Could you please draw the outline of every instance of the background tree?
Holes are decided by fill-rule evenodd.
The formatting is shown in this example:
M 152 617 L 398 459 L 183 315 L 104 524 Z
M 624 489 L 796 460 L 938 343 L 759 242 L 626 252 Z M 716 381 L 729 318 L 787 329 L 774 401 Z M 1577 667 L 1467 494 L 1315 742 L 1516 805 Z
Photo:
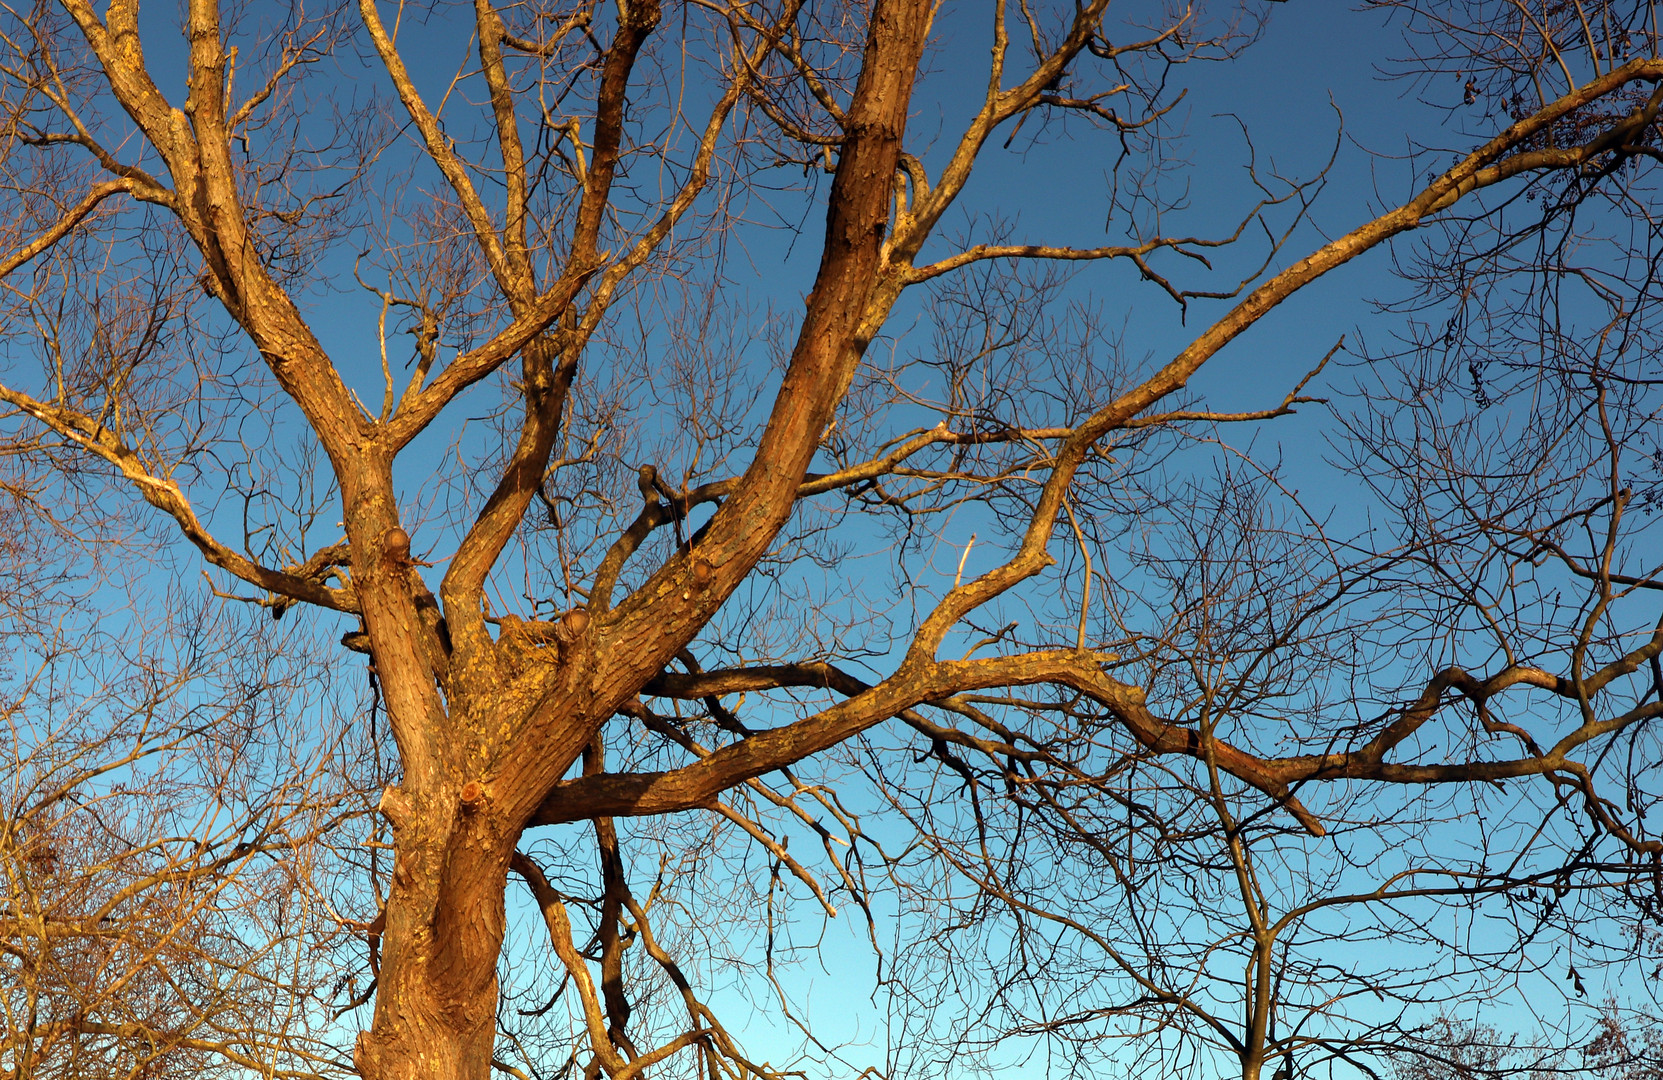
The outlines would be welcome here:
M 157 548 L 129 530 L 119 546 L 84 542 L 96 505 L 49 499 L 68 518 L 47 518 L 26 471 L 11 470 L 1 508 L 8 580 L 3 592 L 5 669 L 0 674 L 4 782 L 0 782 L 0 1074 L 9 1078 L 337 1074 L 343 1061 L 315 1000 L 341 996 L 345 956 L 330 947 L 350 930 L 333 909 L 330 882 L 349 870 L 329 850 L 365 814 L 363 762 L 353 761 L 357 740 L 342 746 L 340 724 L 317 726 L 335 704 L 307 643 L 246 619 L 235 642 L 216 639 L 225 622 L 213 598 L 164 595 L 153 601 L 121 598 L 158 564 Z
M 358 895 L 375 973 L 374 1019 L 354 1051 L 365 1077 L 483 1076 L 493 1067 L 627 1079 L 662 1067 L 764 1077 L 706 1002 L 663 928 L 719 850 L 669 814 L 706 811 L 753 841 L 774 867 L 833 905 L 826 886 L 786 848 L 786 826 L 825 843 L 834 886 L 865 900 L 862 865 L 830 849 L 872 845 L 857 804 L 798 767 L 865 769 L 921 827 L 934 871 L 1019 914 L 1019 895 L 954 850 L 988 861 L 984 799 L 997 800 L 1012 874 L 1049 873 L 1051 911 L 1114 898 L 1068 891 L 1072 859 L 1152 829 L 1158 868 L 1183 867 L 1187 842 L 1254 920 L 1272 906 L 1247 853 L 1263 828 L 1284 853 L 1332 852 L 1337 825 L 1381 840 L 1424 823 L 1443 790 L 1479 809 L 1495 784 L 1536 780 L 1543 867 L 1429 851 L 1420 873 L 1458 877 L 1467 893 L 1528 887 L 1551 869 L 1634 882 L 1661 849 L 1643 830 L 1662 631 L 1647 600 L 1655 577 L 1622 472 L 1653 416 L 1645 335 L 1621 338 L 1624 370 L 1561 364 L 1590 302 L 1649 312 L 1648 173 L 1663 71 L 1646 4 L 1404 5 L 1429 42 L 1413 72 L 1462 56 L 1466 106 L 1510 96 L 1509 115 L 1417 160 L 1407 192 L 1323 237 L 1304 225 L 1318 187 L 1250 167 L 1237 220 L 1187 234 L 1167 230 L 1184 203 L 1175 106 L 1193 67 L 1234 60 L 1258 31 L 1257 11 L 1095 3 L 947 13 L 911 0 L 852 7 L 735 3 L 415 7 L 248 9 L 190 0 L 175 27 L 127 3 L 63 2 L 7 15 L 7 377 L 1 390 L 21 452 L 80 486 L 115 479 L 173 523 L 234 594 L 280 618 L 297 605 L 348 616 L 343 646 L 365 653 L 399 765 L 378 803 L 394 849 L 389 874 Z M 1241 488 L 1220 431 L 1309 405 L 1322 358 L 1245 408 L 1215 408 L 1186 387 L 1237 338 L 1332 269 L 1429 225 L 1450 230 L 1427 250 L 1430 311 L 1495 294 L 1508 268 L 1588 289 L 1588 299 L 1520 294 L 1520 309 L 1555 313 L 1508 389 L 1553 406 L 1496 418 L 1483 362 L 1469 400 L 1416 347 L 1356 421 L 1355 468 L 1376 485 L 1389 524 L 1334 529 L 1255 511 L 1275 471 Z M 970 176 L 993 149 L 1042 132 L 1103 138 L 1111 149 L 1110 242 L 1029 236 L 971 202 Z M 552 994 L 582 1027 L 566 1054 L 527 1044 L 499 993 L 511 870 L 528 885 L 561 968 Z M 1066 267 L 1124 262 L 1198 326 L 1161 362 L 1125 354 L 1090 304 L 1069 310 Z M 803 302 L 765 306 L 740 286 L 743 244 L 781 222 L 820 250 Z M 1243 1076 L 1297 1047 L 1272 1033 L 1263 978 L 1244 991 Z M 981 72 L 969 83 L 927 80 L 929 48 L 973 26 Z M 922 816 L 908 762 L 964 781 L 952 819 Z M 1602 205 L 1601 270 L 1567 266 L 1561 236 Z M 934 142 L 908 129 L 929 94 L 951 108 Z M 934 311 L 935 339 L 915 354 L 897 316 Z M 657 845 L 689 856 L 643 889 L 642 856 Z M 1048 856 L 1026 846 L 1030 819 L 1068 841 Z M 1264 967 L 1278 942 L 1256 926 L 1240 944 Z

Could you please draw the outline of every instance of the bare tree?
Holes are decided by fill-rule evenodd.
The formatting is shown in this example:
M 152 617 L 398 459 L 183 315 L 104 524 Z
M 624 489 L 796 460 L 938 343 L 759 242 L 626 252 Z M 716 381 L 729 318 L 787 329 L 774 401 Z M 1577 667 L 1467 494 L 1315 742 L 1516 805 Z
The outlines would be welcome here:
M 1663 851 L 1638 825 L 1662 631 L 1644 601 L 1655 580 L 1618 474 L 1652 414 L 1642 339 L 1629 346 L 1622 423 L 1598 407 L 1569 412 L 1591 434 L 1563 459 L 1594 488 L 1569 489 L 1516 462 L 1489 471 L 1404 428 L 1429 399 L 1412 381 L 1389 421 L 1358 420 L 1357 463 L 1407 530 L 1256 553 L 1267 523 L 1189 494 L 1170 472 L 1222 428 L 1280 417 L 1305 404 L 1323 362 L 1245 408 L 1214 409 L 1185 388 L 1235 340 L 1325 273 L 1420 229 L 1490 223 L 1529 192 L 1547 192 L 1488 249 L 1444 243 L 1461 283 L 1601 198 L 1634 230 L 1611 238 L 1622 282 L 1650 280 L 1647 186 L 1663 70 L 1646 4 L 1557 4 L 1549 27 L 1520 5 L 1404 5 L 1442 48 L 1530 89 L 1384 209 L 1361 211 L 1326 241 L 1302 226 L 1317 187 L 1250 170 L 1239 220 L 1210 234 L 1169 233 L 1172 113 L 1191 66 L 1231 60 L 1257 33 L 1256 12 L 1143 5 L 998 5 L 976 16 L 983 77 L 935 146 L 908 133 L 938 11 L 914 0 L 845 7 L 750 3 L 474 4 L 470 16 L 410 4 L 271 11 L 190 0 L 176 29 L 140 19 L 136 3 L 65 0 L 5 16 L 7 404 L 19 451 L 105 502 L 110 478 L 160 512 L 216 572 L 216 589 L 280 616 L 299 605 L 349 617 L 345 647 L 368 654 L 399 773 L 379 798 L 394 850 L 383 903 L 359 921 L 373 946 L 374 1020 L 355 1045 L 365 1077 L 484 1077 L 496 1054 L 510 872 L 534 896 L 582 1037 L 540 1068 L 625 1080 L 670 1064 L 711 1076 L 777 1076 L 745 1055 L 664 942 L 673 874 L 643 892 L 628 843 L 678 845 L 673 820 L 620 831 L 619 820 L 710 811 L 831 908 L 826 888 L 784 845 L 783 827 L 864 845 L 857 809 L 798 767 L 834 749 L 882 749 L 876 769 L 914 755 L 1100 846 L 1108 812 L 1139 814 L 1144 790 L 1190 802 L 1256 912 L 1241 820 L 1311 837 L 1403 819 L 1371 803 L 1539 777 L 1628 868 Z M 1035 237 L 975 213 L 952 235 L 973 172 L 992 149 L 1043 130 L 1105 139 L 1115 155 L 1111 244 Z M 1158 364 L 1121 356 L 1099 320 L 1058 315 L 1068 266 L 1124 262 L 1184 312 L 1212 304 L 1200 330 Z M 752 226 L 824 207 L 817 269 L 802 306 L 749 307 L 731 280 Z M 1538 460 L 1559 415 L 1546 411 L 1461 445 Z M 1500 605 L 1483 583 L 1551 563 L 1588 597 L 1569 604 L 1543 580 L 1527 604 Z M 922 359 L 885 328 L 915 301 L 943 313 Z M 1243 1076 L 1293 1046 L 1254 1004 Z M 570 825 L 559 866 L 521 848 L 529 830 Z M 1460 36 L 1472 30 L 1538 59 L 1521 72 Z M 832 856 L 831 885 L 863 898 L 859 866 Z M 1523 501 L 1495 508 L 1474 494 L 1491 476 Z M 1278 937 L 1255 925 L 1248 951 L 1268 965 Z M 1527 699 L 1540 738 L 1502 708 Z M 1530 361 L 1519 378 L 1552 381 L 1555 365 Z M 891 611 L 871 602 L 892 581 L 902 597 Z M 1002 903 L 998 879 L 961 868 Z M 769 371 L 746 345 L 774 344 Z M 1502 94 L 1475 82 L 1470 105 Z
M 0 1073 L 9 1078 L 232 1075 L 315 1076 L 340 1072 L 343 1058 L 322 1008 L 345 956 L 329 946 L 352 930 L 330 904 L 328 881 L 342 872 L 328 845 L 367 812 L 359 770 L 326 720 L 333 703 L 314 669 L 317 657 L 295 633 L 277 634 L 244 617 L 234 637 L 215 601 L 176 596 L 156 604 L 123 603 L 124 570 L 139 573 L 156 550 L 134 540 L 89 559 L 62 519 L 43 518 L 21 475 L 12 473 L 3 512 L 15 586 L 4 590 L 3 772 L 0 788 Z
M 1663 1049 L 1656 1015 L 1626 1011 L 1610 1001 L 1600 1012 L 1597 1034 L 1577 1052 L 1568 1053 L 1534 1045 L 1506 1035 L 1487 1024 L 1464 1021 L 1441 1014 L 1417 1032 L 1395 1072 L 1406 1080 L 1477 1080 L 1481 1078 L 1581 1076 L 1627 1080 L 1646 1080 L 1657 1075 Z

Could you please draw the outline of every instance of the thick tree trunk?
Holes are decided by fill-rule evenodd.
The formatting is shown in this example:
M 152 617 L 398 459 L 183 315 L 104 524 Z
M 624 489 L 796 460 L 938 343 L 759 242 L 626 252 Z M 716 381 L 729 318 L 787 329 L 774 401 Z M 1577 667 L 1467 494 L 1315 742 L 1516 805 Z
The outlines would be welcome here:
M 398 741 L 403 777 L 383 792 L 379 810 L 392 827 L 395 861 L 383 914 L 382 947 L 372 1028 L 358 1037 L 354 1063 L 365 1080 L 484 1080 L 490 1075 L 497 1000 L 496 968 L 504 937 L 506 873 L 521 828 L 493 806 L 478 778 L 487 774 L 497 748 L 485 734 L 484 717 L 506 723 L 518 711 L 494 689 L 492 644 L 449 656 L 425 587 L 411 562 L 410 539 L 397 521 L 389 463 L 373 460 L 342 475 L 355 582 L 392 731 Z
M 506 872 L 513 847 L 485 807 L 470 806 L 465 791 L 450 799 L 449 813 L 439 792 L 419 801 L 391 788 L 382 806 L 395 823 L 398 852 L 389 896 L 373 1027 L 358 1037 L 354 1062 L 365 1080 L 483 1080 L 490 1075 L 497 1001 L 496 965 L 504 937 Z
M 615 611 L 607 610 L 611 577 L 579 619 L 529 634 L 518 620 L 504 618 L 492 637 L 478 593 L 506 531 L 486 544 L 476 526 L 438 589 L 446 623 L 442 631 L 429 619 L 431 601 L 410 560 L 410 540 L 398 523 L 389 461 L 372 453 L 342 476 L 354 580 L 405 774 L 381 804 L 394 829 L 396 868 L 389 899 L 374 1022 L 357 1043 L 355 1063 L 366 1080 L 486 1080 L 491 1071 L 497 1000 L 496 966 L 503 940 L 506 876 L 520 833 L 607 719 L 671 661 L 761 559 L 792 512 L 799 486 L 866 347 L 871 300 L 884 270 L 882 251 L 912 84 L 928 32 L 930 7 L 915 0 L 878 0 L 872 13 L 864 63 L 850 106 L 828 210 L 826 245 L 797 346 L 752 464 L 710 526 L 698 553 L 682 552 Z M 524 445 L 526 483 L 501 487 L 479 520 L 492 522 L 503 505 L 520 507 L 504 521 L 516 522 L 552 446 L 552 427 Z M 622 47 L 614 45 L 607 93 L 622 94 L 634 52 L 657 20 L 656 9 L 643 6 Z M 528 387 L 553 357 L 537 354 L 528 365 Z M 605 1032 L 590 1030 L 595 1053 L 610 1053 Z M 596 147 L 611 138 L 597 121 Z M 595 816 L 579 805 L 573 820 Z

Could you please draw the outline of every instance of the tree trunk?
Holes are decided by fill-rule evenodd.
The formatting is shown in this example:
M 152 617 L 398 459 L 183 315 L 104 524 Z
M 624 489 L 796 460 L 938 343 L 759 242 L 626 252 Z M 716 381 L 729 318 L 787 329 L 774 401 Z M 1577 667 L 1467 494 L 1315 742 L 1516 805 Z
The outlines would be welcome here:
M 389 789 L 382 808 L 394 822 L 398 853 L 389 896 L 373 1027 L 358 1036 L 354 1062 L 365 1080 L 482 1080 L 490 1075 L 497 1001 L 496 966 L 504 935 L 506 873 L 513 846 L 487 809 L 469 801 L 466 787 L 444 808 L 439 792 L 419 806 L 397 787 Z

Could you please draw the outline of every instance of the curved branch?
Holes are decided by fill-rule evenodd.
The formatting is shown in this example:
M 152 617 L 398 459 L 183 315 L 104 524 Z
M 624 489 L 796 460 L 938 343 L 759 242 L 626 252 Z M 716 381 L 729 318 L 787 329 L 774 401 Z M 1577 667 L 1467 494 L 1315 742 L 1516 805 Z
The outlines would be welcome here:
M 105 200 L 117 194 L 132 194 L 142 186 L 134 179 L 124 178 L 94 185 L 77 204 L 61 214 L 55 222 L 29 242 L 0 260 L 0 278 L 7 276 L 23 265 L 37 257 L 70 233 Z
M 261 566 L 218 541 L 207 531 L 176 482 L 152 475 L 135 452 L 125 445 L 116 433 L 71 410 L 45 404 L 25 394 L 0 386 L 0 400 L 12 405 L 82 449 L 114 465 L 148 503 L 171 516 L 187 539 L 199 550 L 208 562 L 261 589 L 339 612 L 357 613 L 358 609 L 353 590 L 331 588 L 315 580 Z

